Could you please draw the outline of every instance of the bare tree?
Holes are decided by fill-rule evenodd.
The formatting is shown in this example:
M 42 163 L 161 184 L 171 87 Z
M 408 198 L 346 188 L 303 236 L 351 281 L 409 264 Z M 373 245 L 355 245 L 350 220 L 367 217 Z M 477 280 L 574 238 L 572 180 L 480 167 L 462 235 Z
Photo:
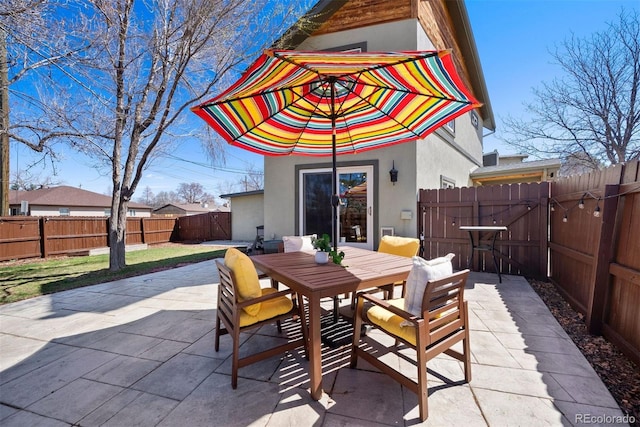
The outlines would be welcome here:
M 507 133 L 502 139 L 524 152 L 542 157 L 558 156 L 575 167 L 595 168 L 639 158 L 640 154 L 640 24 L 637 11 L 627 13 L 622 9 L 617 22 L 609 24 L 607 29 L 586 39 L 573 37 L 563 42 L 552 54 L 566 76 L 544 84 L 534 91 L 535 100 L 526 106 L 531 115 L 530 121 L 508 117 L 506 121 Z
M 160 191 L 155 197 L 151 205 L 156 208 L 161 207 L 167 204 L 176 203 L 180 203 L 180 199 L 176 192 L 170 191 L 169 192 L 165 191 Z
M 242 186 L 245 191 L 259 190 L 264 188 L 264 171 L 255 169 L 253 166 L 247 167 L 247 172 L 245 176 L 242 180 Z
M 59 185 L 59 182 L 55 181 L 49 176 L 34 175 L 28 171 L 24 171 L 18 170 L 13 174 L 12 183 L 10 187 L 13 190 L 20 190 L 27 191 L 55 186 Z
M 154 194 L 150 187 L 148 186 L 147 186 L 143 188 L 141 196 L 139 200 L 139 202 L 148 205 L 146 206 L 151 206 L 154 202 Z
M 34 150 L 43 153 L 43 158 L 54 158 L 55 154 L 46 144 L 52 134 L 48 132 L 41 133 L 38 142 L 33 143 L 24 136 L 25 132 L 15 130 L 20 128 L 27 132 L 38 132 L 42 130 L 38 125 L 38 120 L 31 120 L 29 126 L 21 119 L 22 104 L 34 101 L 28 90 L 34 86 L 55 87 L 57 82 L 46 70 L 50 67 L 63 63 L 68 60 L 72 51 L 66 43 L 64 22 L 54 25 L 47 25 L 47 20 L 56 7 L 63 8 L 66 2 L 62 0 L 55 1 L 47 0 L 14 0 L 0 2 L 0 178 L 0 216 L 8 213 L 9 163 L 9 140 L 13 139 L 24 143 Z M 10 91 L 12 102 L 13 116 L 11 122 L 20 124 L 10 126 Z M 30 82 L 21 86 L 21 83 L 28 80 Z
M 195 203 L 208 202 L 213 200 L 212 196 L 205 192 L 204 187 L 198 183 L 193 182 L 191 183 L 180 183 L 178 188 L 176 192 L 181 199 L 185 203 Z
M 227 83 L 229 71 L 243 71 L 248 54 L 253 56 L 261 46 L 254 43 L 268 43 L 263 34 L 279 34 L 275 24 L 281 24 L 283 15 L 288 13 L 280 4 L 262 0 L 247 2 L 243 0 L 156 0 L 152 2 L 129 0 L 92 0 L 74 3 L 75 13 L 69 16 L 68 38 L 76 44 L 72 67 L 51 69 L 52 76 L 64 82 L 54 92 L 44 89 L 40 95 L 48 98 L 47 129 L 59 130 L 58 138 L 70 144 L 77 150 L 95 159 L 97 166 L 107 169 L 113 183 L 111 214 L 109 222 L 110 270 L 118 270 L 125 266 L 125 236 L 128 205 L 148 163 L 181 138 L 201 139 L 212 144 L 207 151 L 214 156 L 222 150 L 217 141 L 206 134 L 196 134 L 194 128 L 210 130 L 188 112 L 188 107 L 212 94 L 212 89 Z M 41 134 L 33 131 L 31 145 L 37 146 L 48 143 Z

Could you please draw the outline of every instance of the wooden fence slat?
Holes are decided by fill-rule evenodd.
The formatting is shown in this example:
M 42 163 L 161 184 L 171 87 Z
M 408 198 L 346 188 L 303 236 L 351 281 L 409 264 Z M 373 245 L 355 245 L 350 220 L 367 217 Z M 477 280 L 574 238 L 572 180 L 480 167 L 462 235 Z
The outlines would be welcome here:
M 593 266 L 592 279 L 593 277 L 592 291 L 588 302 L 586 322 L 589 332 L 597 335 L 601 334 L 608 288 L 609 286 L 609 266 L 612 260 L 613 244 L 613 232 L 617 216 L 618 198 L 614 196 L 619 192 L 619 185 L 606 185 L 601 216 L 602 220 L 598 234 L 598 242 L 596 250 L 597 258 Z

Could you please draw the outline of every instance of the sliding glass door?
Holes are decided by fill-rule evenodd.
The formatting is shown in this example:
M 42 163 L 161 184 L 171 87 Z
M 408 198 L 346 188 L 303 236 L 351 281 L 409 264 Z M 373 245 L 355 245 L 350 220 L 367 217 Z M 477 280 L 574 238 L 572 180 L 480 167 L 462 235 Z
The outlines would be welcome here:
M 338 186 L 336 190 L 340 200 L 337 219 L 340 244 L 373 249 L 373 166 L 338 167 Z M 321 235 L 325 233 L 332 235 L 332 211 L 330 202 L 332 193 L 331 186 L 331 169 L 308 169 L 300 171 L 300 205 L 299 214 L 300 234 L 304 235 L 313 234 Z

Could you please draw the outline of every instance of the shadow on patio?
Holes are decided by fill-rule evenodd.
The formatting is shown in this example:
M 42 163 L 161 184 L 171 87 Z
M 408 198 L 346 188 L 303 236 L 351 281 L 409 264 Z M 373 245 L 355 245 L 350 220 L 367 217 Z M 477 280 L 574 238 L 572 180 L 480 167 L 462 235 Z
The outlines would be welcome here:
M 357 369 L 349 369 L 349 347 L 323 348 L 323 398 L 316 403 L 308 394 L 307 362 L 300 349 L 241 369 L 237 390 L 230 389 L 230 337 L 222 336 L 220 352 L 214 352 L 213 337 L 217 280 L 213 260 L 195 265 L 166 271 L 145 277 L 83 288 L 0 307 L 0 422 L 3 426 L 20 425 L 190 425 L 269 425 L 401 425 L 418 423 L 417 397 L 360 360 Z M 462 368 L 456 360 L 441 356 L 429 365 L 430 416 L 425 425 L 576 425 L 576 414 L 623 416 L 610 394 L 523 277 L 505 276 L 501 285 L 494 275 L 473 273 L 465 294 L 471 308 L 472 383 L 461 384 Z M 241 351 L 250 351 L 283 338 L 272 325 L 245 336 Z M 296 339 L 299 327 L 285 324 L 284 331 Z

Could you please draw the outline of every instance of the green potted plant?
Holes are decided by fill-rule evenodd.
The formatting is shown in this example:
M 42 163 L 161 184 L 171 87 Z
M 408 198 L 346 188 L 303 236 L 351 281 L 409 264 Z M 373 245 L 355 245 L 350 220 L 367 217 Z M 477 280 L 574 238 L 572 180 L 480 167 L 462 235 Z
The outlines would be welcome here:
M 340 265 L 345 255 L 342 251 L 338 252 L 332 249 L 330 236 L 326 233 L 319 237 L 312 237 L 312 243 L 313 247 L 317 250 L 315 257 L 316 262 L 320 264 L 328 263 L 330 257 L 334 263 Z

